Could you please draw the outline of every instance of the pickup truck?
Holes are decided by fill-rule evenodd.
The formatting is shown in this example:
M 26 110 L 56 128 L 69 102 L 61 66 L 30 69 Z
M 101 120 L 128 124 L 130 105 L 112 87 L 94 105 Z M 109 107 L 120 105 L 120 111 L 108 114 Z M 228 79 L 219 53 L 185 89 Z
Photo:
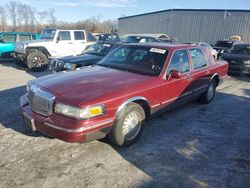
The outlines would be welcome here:
M 172 45 L 161 43 L 149 43 L 147 44 L 124 44 L 117 47 L 104 58 L 96 65 L 88 68 L 75 71 L 62 72 L 35 79 L 28 82 L 27 87 L 27 93 L 20 98 L 20 108 L 24 118 L 25 123 L 32 131 L 39 131 L 56 138 L 69 142 L 79 142 L 102 138 L 107 135 L 110 140 L 119 146 L 128 146 L 132 144 L 141 136 L 144 125 L 144 121 L 148 120 L 152 115 L 160 111 L 175 107 L 181 104 L 198 99 L 200 101 L 205 104 L 210 103 L 213 99 L 215 94 L 216 88 L 227 75 L 228 65 L 226 61 L 215 61 L 209 50 L 203 47 L 190 45 Z
M 75 55 L 79 54 L 89 46 L 96 42 L 95 37 L 90 33 L 88 33 L 84 30 L 66 30 L 50 29 L 46 29 L 42 31 L 40 41 L 28 42 L 21 42 L 15 44 L 15 51 L 14 58 L 16 61 L 23 62 L 30 70 L 35 71 L 42 71 L 46 69 L 50 58 L 58 58 L 71 55 Z
M 37 40 L 40 38 L 40 34 L 38 34 L 27 32 L 0 32 L 0 60 L 10 59 L 11 57 L 11 55 L 14 51 L 14 46 L 15 42 L 29 41 L 33 40 Z

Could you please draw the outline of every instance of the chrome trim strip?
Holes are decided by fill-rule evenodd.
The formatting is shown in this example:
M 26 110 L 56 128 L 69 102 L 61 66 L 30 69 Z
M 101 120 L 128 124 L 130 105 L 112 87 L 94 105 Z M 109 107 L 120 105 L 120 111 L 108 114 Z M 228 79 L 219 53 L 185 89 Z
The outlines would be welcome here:
M 194 92 L 195 92 L 208 87 L 208 85 L 206 85 L 201 87 L 200 87 L 194 90 Z M 193 93 L 193 92 L 192 91 L 192 93 Z
M 113 122 L 113 118 L 109 118 L 111 119 L 107 119 L 106 121 L 93 125 L 91 125 L 75 129 L 70 129 L 59 127 L 55 125 L 45 122 L 44 124 L 49 127 L 65 132 L 70 133 L 79 133 L 85 131 L 86 131 L 102 126 L 106 124 L 112 123 Z
M 157 107 L 161 105 L 160 103 L 157 104 L 150 107 L 153 108 Z
M 144 97 L 140 96 L 136 96 L 138 97 L 133 97 L 127 100 L 120 106 L 119 107 L 116 113 L 116 117 L 122 109 L 128 104 L 134 101 L 139 100 L 143 100 L 149 104 L 148 100 Z
M 162 104 L 165 104 L 173 101 L 177 99 L 179 97 L 174 97 L 176 98 L 173 98 L 169 100 L 162 102 Z

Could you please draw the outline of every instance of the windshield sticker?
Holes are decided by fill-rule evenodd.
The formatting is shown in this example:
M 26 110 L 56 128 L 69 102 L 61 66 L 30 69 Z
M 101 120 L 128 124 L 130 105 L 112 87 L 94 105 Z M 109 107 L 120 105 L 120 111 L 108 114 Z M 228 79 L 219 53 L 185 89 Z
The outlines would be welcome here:
M 103 44 L 103 46 L 108 47 L 112 46 L 109 44 Z
M 151 48 L 150 51 L 151 52 L 163 54 L 165 54 L 166 50 L 162 49 L 155 48 Z

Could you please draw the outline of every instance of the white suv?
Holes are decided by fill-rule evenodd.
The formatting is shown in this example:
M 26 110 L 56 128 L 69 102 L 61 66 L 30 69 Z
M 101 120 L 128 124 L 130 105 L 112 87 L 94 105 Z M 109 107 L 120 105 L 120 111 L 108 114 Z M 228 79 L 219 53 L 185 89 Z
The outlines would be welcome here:
M 36 41 L 19 42 L 15 44 L 15 48 L 14 59 L 15 62 L 24 62 L 26 66 L 30 69 L 34 71 L 42 71 L 47 68 L 49 58 L 55 58 L 79 54 L 83 51 L 89 46 L 96 42 L 96 38 L 90 33 L 88 33 L 84 30 L 68 30 L 48 29 L 43 30 L 41 35 L 40 40 Z

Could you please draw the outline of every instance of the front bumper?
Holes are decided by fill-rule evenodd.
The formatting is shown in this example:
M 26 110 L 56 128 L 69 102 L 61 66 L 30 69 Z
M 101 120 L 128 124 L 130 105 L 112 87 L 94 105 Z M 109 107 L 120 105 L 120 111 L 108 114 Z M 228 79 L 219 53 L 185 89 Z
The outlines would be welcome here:
M 34 131 L 38 131 L 43 133 L 51 137 L 57 138 L 64 141 L 69 142 L 82 142 L 94 140 L 98 139 L 103 138 L 111 131 L 113 123 L 113 118 L 109 118 L 101 119 L 95 121 L 91 120 L 80 121 L 54 114 L 50 116 L 46 117 L 33 112 L 28 104 L 27 94 L 20 98 L 20 107 L 23 118 L 26 125 L 30 130 Z
M 26 55 L 27 54 L 14 52 L 10 55 L 15 59 L 20 61 L 24 61 L 26 57 Z

